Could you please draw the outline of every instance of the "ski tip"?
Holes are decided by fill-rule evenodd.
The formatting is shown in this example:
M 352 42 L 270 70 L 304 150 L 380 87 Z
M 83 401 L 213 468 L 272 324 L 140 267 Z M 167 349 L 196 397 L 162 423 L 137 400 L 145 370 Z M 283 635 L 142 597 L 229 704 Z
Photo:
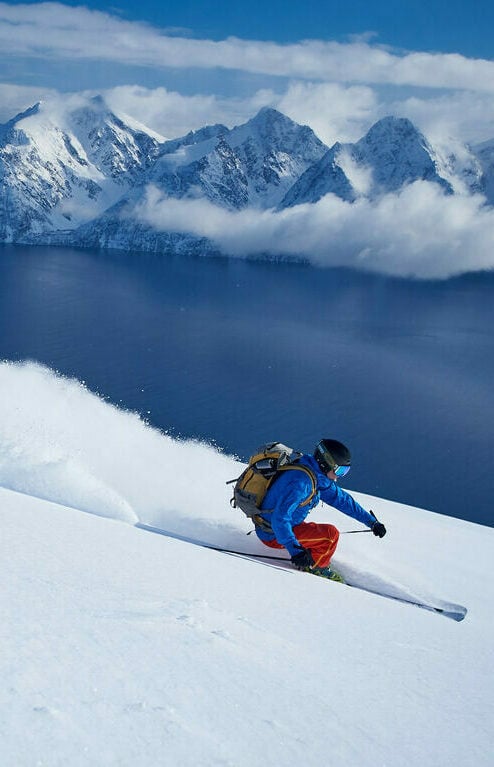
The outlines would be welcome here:
M 463 621 L 469 611 L 464 607 L 459 610 L 449 611 L 443 609 L 443 614 L 455 621 L 459 622 Z
M 453 605 L 441 607 L 431 605 L 429 606 L 424 605 L 424 607 L 444 616 L 449 618 L 457 622 L 461 622 L 466 616 L 468 612 L 467 608 L 460 605 Z

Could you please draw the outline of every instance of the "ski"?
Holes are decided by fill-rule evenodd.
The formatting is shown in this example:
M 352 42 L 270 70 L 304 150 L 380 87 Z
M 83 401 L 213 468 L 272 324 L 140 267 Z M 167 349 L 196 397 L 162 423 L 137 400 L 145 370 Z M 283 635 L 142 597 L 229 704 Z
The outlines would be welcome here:
M 356 588 L 382 597 L 388 599 L 411 605 L 443 616 L 451 619 L 457 622 L 461 622 L 467 615 L 467 608 L 457 604 L 444 602 L 442 606 L 434 605 L 426 602 L 403 596 L 392 595 L 379 591 L 368 588 L 362 585 L 348 583 L 344 583 L 351 588 Z
M 290 558 L 273 555 L 259 555 L 254 553 L 235 551 L 214 546 L 203 541 L 186 536 L 174 533 L 142 523 L 137 523 L 135 527 L 147 531 L 185 542 L 232 556 L 238 557 L 292 573 L 300 572 L 291 565 Z M 457 604 L 439 601 L 433 604 L 402 595 L 394 595 L 356 583 L 345 581 L 340 585 L 358 589 L 388 599 L 411 605 L 421 609 L 426 610 L 458 622 L 462 621 L 467 614 L 467 608 Z M 271 564 L 268 560 L 277 561 L 277 564 Z
M 435 604 L 402 595 L 395 595 L 374 589 L 361 584 L 353 583 L 343 580 L 340 585 L 361 590 L 377 596 L 417 607 L 418 608 L 441 615 L 457 622 L 461 622 L 466 616 L 467 612 L 467 608 L 457 604 L 439 601 Z M 284 559 L 288 566 L 277 566 L 286 571 L 297 572 L 296 568 L 290 567 L 290 560 L 286 558 L 278 558 L 279 559 Z M 235 552 L 226 552 L 236 556 L 240 556 L 255 561 L 252 555 Z M 321 578 L 337 584 L 338 581 L 327 578 Z

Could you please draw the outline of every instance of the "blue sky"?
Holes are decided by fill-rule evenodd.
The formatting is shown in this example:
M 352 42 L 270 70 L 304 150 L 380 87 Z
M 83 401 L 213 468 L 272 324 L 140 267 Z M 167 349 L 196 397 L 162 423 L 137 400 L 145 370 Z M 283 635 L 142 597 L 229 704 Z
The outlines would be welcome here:
M 431 138 L 477 142 L 494 137 L 494 63 L 492 59 L 493 1 L 431 0 L 427 3 L 408 0 L 349 0 L 345 3 L 316 0 L 295 4 L 280 0 L 252 0 L 248 3 L 219 0 L 213 3 L 182 0 L 107 3 L 91 0 L 83 5 L 74 2 L 36 3 L 0 2 L 0 120 L 5 120 L 35 101 L 62 94 L 85 91 L 102 92 L 114 109 L 128 114 L 169 138 L 213 122 L 222 122 L 230 126 L 245 121 L 263 106 L 277 107 L 298 122 L 309 124 L 326 143 L 358 139 L 378 118 L 390 113 L 411 118 Z

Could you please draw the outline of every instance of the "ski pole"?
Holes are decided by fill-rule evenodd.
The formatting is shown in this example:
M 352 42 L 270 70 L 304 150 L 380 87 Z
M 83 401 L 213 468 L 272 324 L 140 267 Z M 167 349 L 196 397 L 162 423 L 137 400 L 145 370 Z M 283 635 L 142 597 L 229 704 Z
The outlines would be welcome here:
M 289 558 L 276 556 L 255 554 L 248 552 L 244 552 L 231 550 L 217 547 L 209 546 L 202 546 L 205 548 L 216 551 L 224 553 L 228 553 L 236 555 L 245 556 L 251 558 L 272 559 L 277 560 L 281 560 L 289 562 L 290 560 Z
M 254 558 L 277 560 L 290 561 L 290 559 L 286 557 L 282 557 L 269 555 L 263 555 L 233 550 L 232 550 L 207 545 L 203 547 L 215 551 Z M 363 533 L 372 532 L 370 529 L 368 530 L 363 530 L 343 531 L 341 534 Z
M 364 530 L 360 530 L 344 531 L 340 532 L 340 536 L 342 534 L 346 534 L 365 533 L 369 533 L 373 531 L 370 529 L 366 529 Z
M 346 534 L 365 533 L 372 532 L 372 528 L 367 528 L 369 529 L 362 530 L 358 530 L 344 531 L 340 532 L 340 536 L 342 534 Z M 377 518 L 371 509 L 369 512 L 377 522 Z M 329 504 L 325 504 L 324 500 L 323 503 L 324 504 L 329 506 Z

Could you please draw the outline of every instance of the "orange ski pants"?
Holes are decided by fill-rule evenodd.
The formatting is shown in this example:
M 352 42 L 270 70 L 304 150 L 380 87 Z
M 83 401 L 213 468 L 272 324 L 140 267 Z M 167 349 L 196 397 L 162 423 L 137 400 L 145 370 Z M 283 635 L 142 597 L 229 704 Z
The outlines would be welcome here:
M 316 567 L 327 567 L 336 549 L 339 537 L 339 531 L 333 525 L 327 524 L 320 524 L 312 522 L 307 523 L 303 522 L 293 528 L 294 534 L 301 545 L 305 548 L 310 550 Z M 274 548 L 285 548 L 275 540 L 272 541 L 261 541 L 267 546 Z

